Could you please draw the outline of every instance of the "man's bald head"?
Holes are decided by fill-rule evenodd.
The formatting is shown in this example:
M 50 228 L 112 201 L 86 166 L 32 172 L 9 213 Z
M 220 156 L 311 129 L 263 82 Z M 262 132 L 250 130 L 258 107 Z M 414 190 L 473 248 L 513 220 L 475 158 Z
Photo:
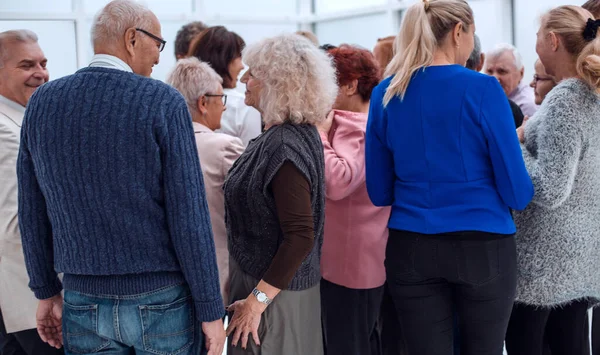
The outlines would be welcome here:
M 92 42 L 95 54 L 106 54 L 115 56 L 126 62 L 138 75 L 150 76 L 153 65 L 158 64 L 162 38 L 160 24 L 157 17 L 146 7 L 132 0 L 114 0 L 109 3 L 96 15 L 92 28 Z

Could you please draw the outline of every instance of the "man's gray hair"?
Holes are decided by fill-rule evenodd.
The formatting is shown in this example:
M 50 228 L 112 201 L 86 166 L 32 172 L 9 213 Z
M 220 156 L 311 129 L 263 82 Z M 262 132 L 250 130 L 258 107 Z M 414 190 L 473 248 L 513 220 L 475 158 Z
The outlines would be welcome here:
M 180 92 L 184 97 L 190 112 L 197 111 L 197 102 L 200 97 L 207 94 L 216 94 L 223 81 L 221 77 L 208 63 L 202 62 L 195 57 L 189 57 L 184 59 L 180 59 L 173 70 L 169 75 L 166 82 Z
M 92 45 L 102 44 L 109 45 L 120 40 L 128 28 L 139 28 L 147 30 L 152 23 L 153 13 L 145 6 L 132 0 L 114 0 L 109 3 L 101 10 L 97 14 L 94 19 L 91 32 Z
M 481 42 L 478 36 L 474 34 L 474 48 L 471 54 L 466 63 L 466 68 L 473 70 L 476 70 L 477 68 L 481 63 Z
M 486 54 L 486 58 L 496 58 L 500 56 L 506 52 L 512 52 L 514 59 L 514 64 L 517 70 L 520 70 L 524 68 L 522 58 L 516 47 L 507 43 L 503 43 L 498 45 L 492 50 Z
M 0 68 L 4 68 L 4 61 L 8 55 L 8 42 L 17 42 L 26 43 L 31 42 L 36 43 L 38 42 L 38 38 L 36 34 L 29 30 L 23 29 L 21 30 L 13 30 L 2 32 L 0 34 Z

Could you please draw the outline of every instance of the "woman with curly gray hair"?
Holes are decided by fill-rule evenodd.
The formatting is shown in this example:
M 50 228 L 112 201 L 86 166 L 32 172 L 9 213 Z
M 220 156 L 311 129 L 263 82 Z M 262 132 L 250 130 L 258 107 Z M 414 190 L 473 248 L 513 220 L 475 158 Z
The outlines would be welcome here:
M 250 143 L 246 150 L 231 169 L 224 187 L 227 231 L 230 254 L 230 296 L 232 317 L 227 331 L 229 335 L 228 354 L 323 354 L 319 284 L 321 247 L 324 227 L 324 156 L 320 136 L 315 125 L 323 121 L 330 110 L 337 95 L 337 88 L 335 72 L 330 58 L 305 38 L 295 35 L 282 35 L 261 41 L 247 48 L 243 54 L 244 62 L 250 67 L 241 80 L 246 84 L 245 103 L 261 112 L 266 131 Z

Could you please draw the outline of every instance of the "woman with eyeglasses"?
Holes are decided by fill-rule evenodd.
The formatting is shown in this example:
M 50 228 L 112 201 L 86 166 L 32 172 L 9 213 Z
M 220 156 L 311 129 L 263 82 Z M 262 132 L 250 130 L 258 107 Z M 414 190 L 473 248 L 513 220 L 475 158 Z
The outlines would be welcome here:
M 227 110 L 223 115 L 221 126 L 219 132 L 224 133 L 240 138 L 245 146 L 262 132 L 261 114 L 255 109 L 245 104 L 243 92 L 236 89 L 239 74 L 244 68 L 241 56 L 245 45 L 244 40 L 236 33 L 228 30 L 222 26 L 215 26 L 207 29 L 201 33 L 192 41 L 188 55 L 210 64 L 213 69 L 222 77 L 224 92 L 228 97 Z
M 225 303 L 228 299 L 229 257 L 227 245 L 227 236 L 224 219 L 224 201 L 223 186 L 227 173 L 235 161 L 244 151 L 243 142 L 238 138 L 214 132 L 221 127 L 222 114 L 226 109 L 227 98 L 221 83 L 223 79 L 206 63 L 201 62 L 196 58 L 192 57 L 178 61 L 175 68 L 166 81 L 183 95 L 187 103 L 192 120 L 201 165 L 215 243 L 221 290 Z
M 538 59 L 535 63 L 535 73 L 532 81 L 529 86 L 534 89 L 535 97 L 535 105 L 541 105 L 544 100 L 546 96 L 557 84 L 556 79 L 552 76 L 547 73 L 544 66 L 542 62 Z
M 532 202 L 524 211 L 515 213 L 518 270 L 517 295 L 506 337 L 508 355 L 541 355 L 548 345 L 552 354 L 587 355 L 589 351 L 588 308 L 600 298 L 600 239 L 597 234 L 600 229 L 600 123 L 600 39 L 598 33 L 600 22 L 589 12 L 578 6 L 560 6 L 543 15 L 537 37 L 536 50 L 547 74 L 543 76 L 539 64 L 536 69 L 536 99 L 544 100 L 537 113 L 518 130 L 524 160 L 535 190 Z M 553 76 L 558 84 L 550 91 L 551 82 L 548 77 Z

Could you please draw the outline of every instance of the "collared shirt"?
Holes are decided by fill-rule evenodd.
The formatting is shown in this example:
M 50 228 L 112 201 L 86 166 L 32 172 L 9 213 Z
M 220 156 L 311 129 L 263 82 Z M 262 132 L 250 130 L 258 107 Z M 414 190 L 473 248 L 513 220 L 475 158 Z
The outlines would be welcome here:
M 535 104 L 535 95 L 533 89 L 526 84 L 522 82 L 518 86 L 508 97 L 511 100 L 517 104 L 521 109 L 524 115 L 531 117 L 533 116 L 539 107 L 539 106 Z
M 97 67 L 110 68 L 114 69 L 121 70 L 133 73 L 132 69 L 129 65 L 119 58 L 115 56 L 104 54 L 95 54 L 92 59 L 89 65 L 91 67 Z
M 1 95 L 0 96 L 0 102 L 5 104 L 15 110 L 20 113 L 24 113 L 25 111 L 25 107 L 20 104 L 5 97 Z

